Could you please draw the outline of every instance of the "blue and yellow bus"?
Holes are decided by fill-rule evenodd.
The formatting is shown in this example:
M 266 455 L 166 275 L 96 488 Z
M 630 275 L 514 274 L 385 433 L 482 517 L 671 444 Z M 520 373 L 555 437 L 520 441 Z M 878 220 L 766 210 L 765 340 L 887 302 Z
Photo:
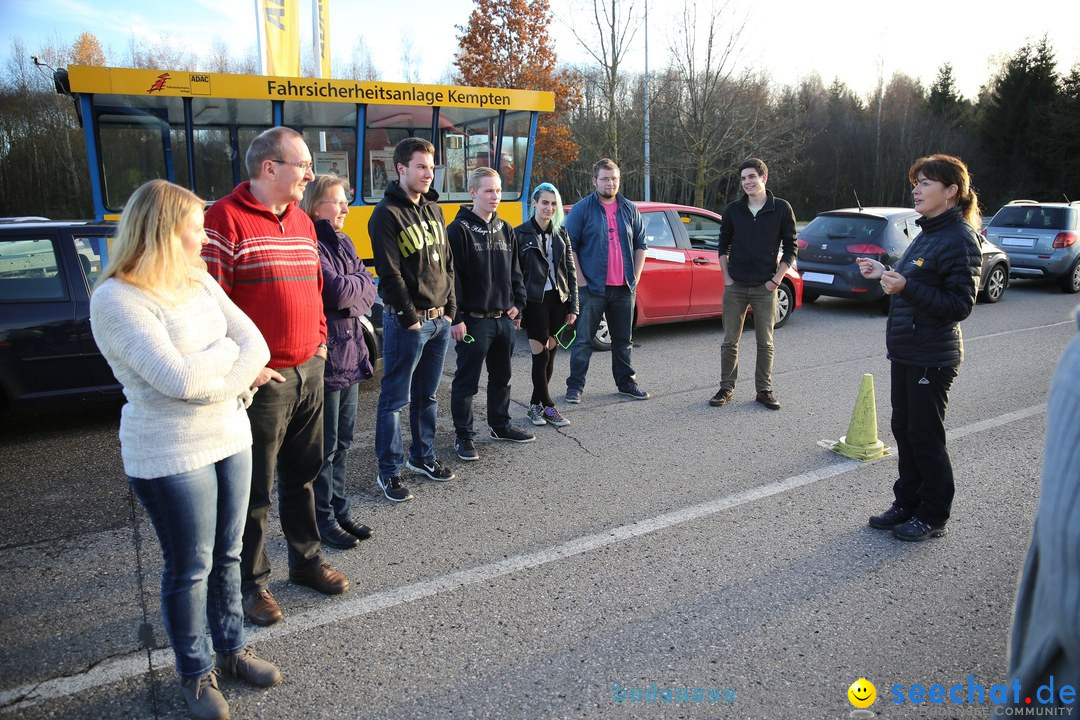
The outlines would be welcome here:
M 164 178 L 189 188 L 209 203 L 228 194 L 248 176 L 243 157 L 253 137 L 269 127 L 286 125 L 304 134 L 318 173 L 334 173 L 348 177 L 355 191 L 344 231 L 353 239 L 361 259 L 372 259 L 367 222 L 387 183 L 398 176 L 391 157 L 396 143 L 409 135 L 427 138 L 435 145 L 436 175 L 434 185 L 449 221 L 461 203 L 470 201 L 465 179 L 473 168 L 484 165 L 498 168 L 503 181 L 503 203 L 498 214 L 516 225 L 525 216 L 539 113 L 554 110 L 554 96 L 551 92 L 180 71 L 70 66 L 68 74 L 84 128 L 95 216 L 100 220 L 117 217 L 133 190 L 149 179 Z

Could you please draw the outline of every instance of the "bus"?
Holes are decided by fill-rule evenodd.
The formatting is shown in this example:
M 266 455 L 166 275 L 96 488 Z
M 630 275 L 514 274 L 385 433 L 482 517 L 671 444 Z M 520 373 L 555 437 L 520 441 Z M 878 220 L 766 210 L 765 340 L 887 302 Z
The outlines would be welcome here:
M 227 195 L 248 176 L 243 157 L 252 139 L 267 128 L 286 125 L 302 133 L 309 147 L 317 174 L 332 173 L 348 178 L 354 191 L 344 232 L 352 238 L 359 256 L 370 264 L 372 253 L 367 222 L 389 182 L 398 178 L 392 159 L 394 145 L 410 135 L 427 139 L 435 145 L 435 188 L 448 222 L 462 203 L 472 202 L 466 186 L 469 172 L 479 166 L 498 168 L 504 189 L 498 215 L 517 226 L 526 217 L 539 113 L 554 111 L 554 93 L 538 91 L 163 70 L 70 66 L 67 80 L 82 122 L 88 156 L 94 213 L 98 220 L 116 219 L 133 191 L 149 179 L 164 178 L 188 188 L 210 203 Z

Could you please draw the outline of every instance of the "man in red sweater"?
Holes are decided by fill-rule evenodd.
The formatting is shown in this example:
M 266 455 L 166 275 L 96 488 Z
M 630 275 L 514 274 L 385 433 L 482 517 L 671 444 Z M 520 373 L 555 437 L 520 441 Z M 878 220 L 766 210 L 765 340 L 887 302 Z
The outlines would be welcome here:
M 256 625 L 270 625 L 282 619 L 282 612 L 268 588 L 270 566 L 265 547 L 265 533 L 276 469 L 280 479 L 278 490 L 281 523 L 288 546 L 290 581 L 332 596 L 349 590 L 348 578 L 322 561 L 312 485 L 321 468 L 323 435 L 323 377 L 326 354 L 326 326 L 321 296 L 322 282 L 314 224 L 297 206 L 308 182 L 314 180 L 310 153 L 300 133 L 278 126 L 257 136 L 247 151 L 246 164 L 251 180 L 236 187 L 232 194 L 214 203 L 205 214 L 205 229 L 210 241 L 202 251 L 209 270 L 237 306 L 255 322 L 271 349 L 271 360 L 253 382 L 258 389 L 249 410 L 253 439 L 251 492 L 241 558 L 241 586 L 245 616 Z

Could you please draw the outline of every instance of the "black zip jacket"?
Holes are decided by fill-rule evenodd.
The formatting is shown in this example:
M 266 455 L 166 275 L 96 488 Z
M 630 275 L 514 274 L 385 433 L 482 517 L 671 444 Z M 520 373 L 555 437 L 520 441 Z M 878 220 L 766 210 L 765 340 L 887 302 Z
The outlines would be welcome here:
M 922 367 L 956 367 L 963 361 L 963 342 L 959 323 L 969 315 L 975 304 L 975 279 L 981 271 L 981 251 L 977 234 L 963 219 L 959 208 L 954 208 L 934 218 L 922 218 L 917 221 L 922 230 L 910 246 L 894 269 L 907 279 L 902 293 L 893 296 L 886 331 L 886 341 L 889 359 L 900 364 Z
M 456 310 L 454 287 L 454 270 L 441 207 L 437 204 L 438 194 L 432 189 L 415 204 L 396 181 L 391 181 L 385 191 L 384 197 L 374 210 L 367 226 L 372 243 L 374 264 L 379 278 L 379 293 L 385 303 L 397 313 L 403 326 L 409 327 L 420 320 L 417 311 L 444 306 L 447 317 L 454 317 Z
M 462 206 L 454 220 L 446 230 L 453 257 L 457 310 L 454 320 L 455 324 L 467 320 L 466 312 L 491 313 L 516 307 L 520 313 L 524 309 L 526 296 L 519 260 L 517 242 L 511 226 L 496 214 L 488 223 L 473 212 L 471 207 Z
M 540 240 L 542 231 L 533 218 L 514 229 L 519 246 L 520 264 L 528 301 L 538 303 L 543 301 L 548 274 L 548 260 Z M 575 315 L 580 314 L 576 271 L 569 235 L 563 226 L 557 234 L 549 234 L 552 243 L 553 287 L 562 303 L 569 302 L 570 307 L 568 312 Z
M 718 250 L 720 256 L 728 255 L 728 273 L 733 280 L 743 283 L 757 285 L 764 284 L 774 276 L 779 266 L 777 258 L 782 246 L 783 255 L 780 261 L 792 266 L 797 253 L 795 216 L 789 203 L 766 189 L 766 202 L 756 215 L 750 212 L 748 205 L 749 197 L 744 193 L 740 200 L 730 203 L 723 211 Z

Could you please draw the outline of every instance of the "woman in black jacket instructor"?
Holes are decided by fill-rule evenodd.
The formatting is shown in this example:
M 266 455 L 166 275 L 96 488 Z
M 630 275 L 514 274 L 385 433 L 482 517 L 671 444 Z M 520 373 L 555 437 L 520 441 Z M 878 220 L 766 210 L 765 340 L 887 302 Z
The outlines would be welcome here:
M 981 226 L 979 206 L 966 165 L 956 157 L 937 154 L 917 159 L 909 171 L 915 210 L 922 216 L 917 222 L 922 230 L 893 269 L 869 258 L 857 258 L 863 277 L 879 279 L 886 294 L 893 297 L 886 330 L 887 355 L 891 362 L 892 431 L 897 445 L 899 477 L 893 487 L 895 499 L 889 510 L 868 519 L 872 528 L 891 529 L 895 538 L 916 542 L 945 535 L 954 493 L 953 471 L 946 447 L 944 416 L 950 388 L 964 355 L 960 324 L 974 308 L 981 255 L 977 229 Z

